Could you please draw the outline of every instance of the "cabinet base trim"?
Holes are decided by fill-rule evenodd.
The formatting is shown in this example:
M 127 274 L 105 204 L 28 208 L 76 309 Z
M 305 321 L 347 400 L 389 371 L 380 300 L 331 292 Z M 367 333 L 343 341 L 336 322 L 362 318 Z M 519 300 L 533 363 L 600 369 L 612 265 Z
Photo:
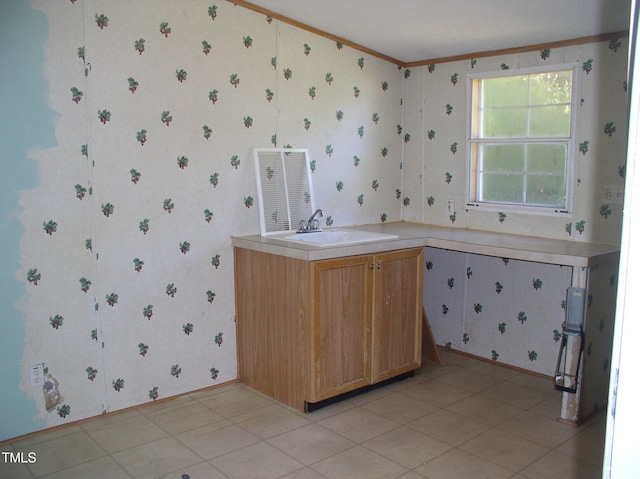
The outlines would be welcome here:
M 312 403 L 305 401 L 304 404 L 304 409 L 305 413 L 311 413 L 325 407 L 350 398 L 355 397 L 361 394 L 372 391 L 377 389 L 400 381 L 414 376 L 416 370 L 412 370 L 407 372 L 380 382 L 375 384 L 365 386 L 318 402 Z

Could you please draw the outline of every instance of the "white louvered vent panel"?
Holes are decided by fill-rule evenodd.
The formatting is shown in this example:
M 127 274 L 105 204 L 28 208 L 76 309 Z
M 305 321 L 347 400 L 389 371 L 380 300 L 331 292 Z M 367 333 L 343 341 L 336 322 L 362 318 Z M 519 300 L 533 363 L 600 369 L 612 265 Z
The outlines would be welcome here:
M 312 187 L 310 164 L 308 150 L 304 149 L 262 148 L 254 148 L 254 154 L 262 235 L 296 230 L 301 219 L 307 220 L 315 210 Z

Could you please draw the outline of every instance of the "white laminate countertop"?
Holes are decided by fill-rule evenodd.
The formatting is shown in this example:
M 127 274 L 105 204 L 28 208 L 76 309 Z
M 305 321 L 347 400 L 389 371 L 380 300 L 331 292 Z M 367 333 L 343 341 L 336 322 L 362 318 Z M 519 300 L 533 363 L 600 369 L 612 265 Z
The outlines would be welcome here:
M 343 227 L 339 229 L 351 229 L 398 235 L 394 239 L 340 246 L 319 246 L 310 244 L 290 242 L 267 236 L 254 235 L 246 236 L 232 236 L 232 246 L 309 261 L 382 252 L 415 247 L 423 247 L 427 246 L 469 253 L 544 263 L 584 267 L 588 266 L 597 258 L 604 256 L 618 257 L 620 247 L 616 245 L 590 243 L 492 232 L 459 228 L 436 226 L 402 221 L 398 222 Z

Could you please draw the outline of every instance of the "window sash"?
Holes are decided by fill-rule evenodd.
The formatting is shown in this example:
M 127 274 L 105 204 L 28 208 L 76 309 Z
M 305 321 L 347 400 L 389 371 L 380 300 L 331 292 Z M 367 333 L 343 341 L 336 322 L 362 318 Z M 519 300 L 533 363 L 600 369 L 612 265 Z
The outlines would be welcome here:
M 520 71 L 515 74 L 470 76 L 470 111 L 468 189 L 467 205 L 471 207 L 484 205 L 492 207 L 507 206 L 566 213 L 570 209 L 573 147 L 573 133 L 575 126 L 576 84 L 575 66 L 564 66 L 555 68 Z M 484 81 L 506 76 L 527 77 L 528 87 L 527 105 L 522 101 L 518 104 L 501 103 L 488 106 L 482 104 Z M 532 101 L 531 77 L 555 71 L 570 72 L 565 78 L 571 80 L 570 100 L 560 94 L 548 101 L 540 100 L 538 90 L 536 101 Z M 519 131 L 513 134 L 487 127 L 488 113 L 516 113 L 523 120 Z M 509 165 L 509 161 L 488 161 L 486 152 L 490 149 L 509 148 L 522 148 L 523 156 Z M 502 182 L 501 191 L 492 190 L 493 185 Z M 535 126 L 536 117 L 544 120 Z M 551 126 L 545 130 L 545 118 Z M 537 155 L 531 153 L 537 148 L 541 148 Z M 512 124 L 502 122 L 509 129 Z
M 569 139 L 561 140 L 554 138 L 536 140 L 500 142 L 493 140 L 471 142 L 471 149 L 476 151 L 473 158 L 470 174 L 475 178 L 474 187 L 471 196 L 477 203 L 520 205 L 551 208 L 565 210 L 567 206 L 567 188 L 569 165 Z M 487 151 L 495 147 L 504 149 L 505 145 L 524 150 L 522 156 L 516 155 L 514 161 L 508 157 L 496 162 Z M 552 161 L 557 164 L 552 168 L 540 166 L 540 161 L 548 161 L 546 157 L 541 160 L 535 153 L 535 147 L 559 153 Z M 498 178 L 503 180 L 500 191 L 493 188 Z

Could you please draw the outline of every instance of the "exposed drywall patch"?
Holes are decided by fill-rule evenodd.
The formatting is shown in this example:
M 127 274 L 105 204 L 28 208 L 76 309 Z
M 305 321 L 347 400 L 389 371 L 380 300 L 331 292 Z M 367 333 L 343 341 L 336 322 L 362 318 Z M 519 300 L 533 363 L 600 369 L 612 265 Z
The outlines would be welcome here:
M 65 415 L 67 414 L 63 411 L 68 409 L 68 406 L 60 406 L 64 398 L 61 394 L 58 380 L 54 378 L 52 374 L 48 372 L 45 376 L 44 384 L 42 388 L 47 412 L 51 412 L 58 408 L 59 414 Z
M 35 187 L 38 182 L 37 164 L 31 160 L 31 151 L 35 148 L 49 147 L 55 144 L 53 111 L 47 106 L 47 84 L 44 77 L 44 47 L 48 34 L 48 24 L 44 15 L 31 8 L 25 0 L 9 0 L 0 3 L 0 61 L 6 74 L 0 76 L 0 154 L 3 162 L 3 173 L 0 179 L 0 198 L 1 234 L 4 246 L 0 249 L 0 277 L 2 322 L 0 374 L 0 381 L 3 385 L 3 403 L 11 413 L 0 416 L 0 440 L 28 433 L 42 428 L 42 423 L 33 419 L 36 409 L 33 401 L 26 400 L 24 392 L 17 387 L 28 371 L 20 367 L 25 340 L 24 315 L 15 306 L 27 293 L 27 278 L 19 278 L 16 274 L 20 267 L 20 238 L 25 231 L 18 219 L 21 209 L 19 203 L 20 191 Z

